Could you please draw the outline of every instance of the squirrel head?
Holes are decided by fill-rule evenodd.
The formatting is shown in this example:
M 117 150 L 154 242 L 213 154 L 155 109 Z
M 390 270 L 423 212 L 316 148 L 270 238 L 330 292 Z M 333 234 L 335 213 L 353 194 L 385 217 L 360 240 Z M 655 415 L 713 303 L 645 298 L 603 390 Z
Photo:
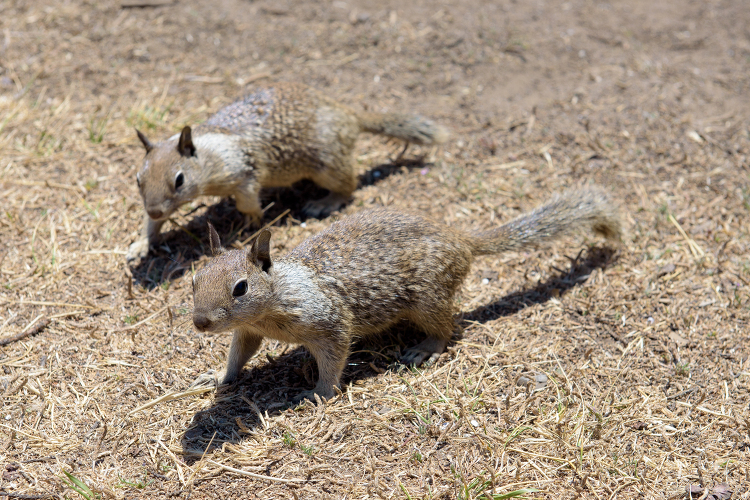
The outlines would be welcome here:
M 146 211 L 153 220 L 162 220 L 167 218 L 180 206 L 196 197 L 198 188 L 194 173 L 199 171 L 198 160 L 189 125 L 182 129 L 176 144 L 174 138 L 154 144 L 142 133 L 136 129 L 138 137 L 146 150 L 143 167 L 137 175 L 137 181 Z
M 270 230 L 263 229 L 249 248 L 227 250 L 222 247 L 218 234 L 209 222 L 209 240 L 211 252 L 215 257 L 193 276 L 193 289 L 194 303 L 193 322 L 198 331 L 224 331 L 240 327 L 261 320 L 269 310 L 272 297 L 272 263 L 270 257 Z

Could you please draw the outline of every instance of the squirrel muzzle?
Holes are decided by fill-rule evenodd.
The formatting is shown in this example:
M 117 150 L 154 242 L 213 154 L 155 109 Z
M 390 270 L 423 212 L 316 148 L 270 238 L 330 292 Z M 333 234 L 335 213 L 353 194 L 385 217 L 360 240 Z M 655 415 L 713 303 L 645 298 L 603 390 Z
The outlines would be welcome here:
M 195 326 L 199 331 L 204 332 L 209 328 L 211 324 L 211 320 L 206 316 L 202 314 L 198 313 L 194 313 L 193 317 L 193 321 Z

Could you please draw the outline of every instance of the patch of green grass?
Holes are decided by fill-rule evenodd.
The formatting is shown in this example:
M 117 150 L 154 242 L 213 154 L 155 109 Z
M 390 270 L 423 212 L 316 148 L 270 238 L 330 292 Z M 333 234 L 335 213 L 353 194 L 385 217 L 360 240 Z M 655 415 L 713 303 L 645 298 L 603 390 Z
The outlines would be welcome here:
M 499 494 L 494 494 L 490 495 L 485 493 L 484 495 L 479 498 L 479 500 L 502 500 L 519 497 L 526 498 L 522 496 L 528 493 L 532 493 L 541 491 L 533 488 L 523 488 L 525 489 L 515 490 L 510 492 Z
M 314 450 L 312 445 L 308 446 L 300 444 L 300 448 L 303 452 L 309 456 L 311 456 L 314 454 Z
M 511 432 L 510 436 L 509 436 L 504 445 L 504 447 L 507 447 L 515 438 L 519 436 L 524 432 L 531 429 L 531 427 L 525 426 L 519 426 Z
M 82 200 L 87 211 L 98 221 L 99 219 L 99 210 L 101 206 L 101 202 L 98 203 L 96 208 L 92 208 L 86 200 Z
M 689 363 L 681 363 L 677 365 L 676 364 L 675 371 L 676 375 L 686 377 L 690 375 L 690 368 Z
M 62 145 L 62 139 L 59 139 L 49 133 L 47 129 L 43 129 L 40 133 L 37 143 L 34 148 L 36 154 L 43 157 L 47 156 L 61 149 Z
M 101 119 L 97 119 L 94 117 L 91 118 L 88 129 L 90 142 L 97 144 L 101 143 L 105 134 L 105 129 L 108 122 L 109 115 L 108 115 Z
M 115 487 L 123 488 L 127 487 L 137 489 L 144 489 L 154 481 L 150 480 L 146 480 L 146 478 L 132 478 L 128 480 L 118 476 L 120 483 L 119 485 L 115 485 Z
M 493 493 L 486 491 L 492 488 L 494 482 L 484 477 L 485 471 L 481 471 L 479 475 L 467 483 L 461 478 L 462 483 L 457 498 L 460 500 L 468 500 L 472 499 L 483 500 L 504 500 L 512 498 L 521 497 L 528 493 L 538 492 L 539 490 L 531 488 L 526 488 L 504 493 Z
M 62 476 L 63 484 L 77 493 L 83 498 L 87 500 L 96 500 L 101 499 L 101 495 L 91 490 L 84 482 L 77 478 L 67 471 L 63 471 L 64 477 Z
M 284 445 L 290 448 L 294 448 L 295 447 L 297 442 L 293 435 L 289 432 L 288 431 L 283 434 L 282 438 Z
M 127 315 L 126 317 L 125 315 L 124 321 L 126 324 L 131 325 L 137 322 L 138 320 L 138 315 Z
M 174 103 L 173 102 L 163 107 L 156 107 L 146 104 L 140 106 L 131 110 L 127 119 L 128 125 L 140 130 L 155 130 L 164 124 Z

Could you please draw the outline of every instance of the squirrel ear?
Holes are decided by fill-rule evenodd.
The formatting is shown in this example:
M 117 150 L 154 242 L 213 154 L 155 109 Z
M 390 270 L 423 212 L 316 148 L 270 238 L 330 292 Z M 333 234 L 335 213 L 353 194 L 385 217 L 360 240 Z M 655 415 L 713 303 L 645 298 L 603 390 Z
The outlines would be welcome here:
M 144 134 L 137 129 L 136 128 L 136 132 L 139 139 L 142 143 L 143 145 L 146 150 L 147 154 L 154 148 L 154 146 Z
M 247 255 L 249 263 L 260 267 L 265 273 L 271 268 L 272 264 L 270 256 L 270 242 L 271 232 L 267 229 L 263 229 L 254 241 Z
M 219 255 L 223 250 L 218 233 L 210 222 L 208 222 L 209 236 L 209 244 L 210 250 L 213 256 Z
M 177 147 L 177 150 L 180 155 L 188 157 L 191 156 L 195 156 L 196 149 L 192 142 L 191 129 L 189 126 L 185 126 L 182 130 L 180 136 Z

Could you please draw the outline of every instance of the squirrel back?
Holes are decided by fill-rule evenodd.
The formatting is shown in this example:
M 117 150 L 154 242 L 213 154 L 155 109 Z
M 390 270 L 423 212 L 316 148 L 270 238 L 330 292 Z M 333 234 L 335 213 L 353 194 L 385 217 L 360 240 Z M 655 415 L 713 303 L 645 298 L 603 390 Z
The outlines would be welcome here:
M 384 208 L 365 210 L 344 218 L 304 241 L 284 257 L 272 263 L 269 250 L 265 251 L 264 267 L 252 263 L 258 260 L 244 255 L 250 250 L 226 250 L 198 273 L 196 279 L 210 285 L 195 295 L 196 309 L 210 310 L 219 297 L 226 296 L 224 303 L 231 304 L 230 282 L 247 275 L 249 281 L 274 282 L 274 267 L 278 264 L 305 269 L 297 275 L 313 281 L 310 288 L 318 290 L 347 310 L 336 313 L 342 318 L 350 318 L 348 328 L 352 336 L 364 335 L 382 330 L 398 320 L 419 311 L 428 314 L 431 310 L 451 309 L 453 295 L 468 273 L 475 256 L 522 249 L 568 234 L 589 229 L 610 239 L 620 238 L 621 229 L 617 208 L 602 190 L 595 188 L 568 191 L 552 198 L 550 202 L 495 229 L 474 233 L 466 233 L 418 215 Z M 276 299 L 261 298 L 260 288 L 254 295 L 254 314 L 258 314 L 258 303 L 277 304 Z M 267 289 L 283 295 L 289 284 L 277 284 Z M 269 246 L 270 233 L 266 230 L 260 236 Z M 239 316 L 244 321 L 253 316 L 242 312 Z

